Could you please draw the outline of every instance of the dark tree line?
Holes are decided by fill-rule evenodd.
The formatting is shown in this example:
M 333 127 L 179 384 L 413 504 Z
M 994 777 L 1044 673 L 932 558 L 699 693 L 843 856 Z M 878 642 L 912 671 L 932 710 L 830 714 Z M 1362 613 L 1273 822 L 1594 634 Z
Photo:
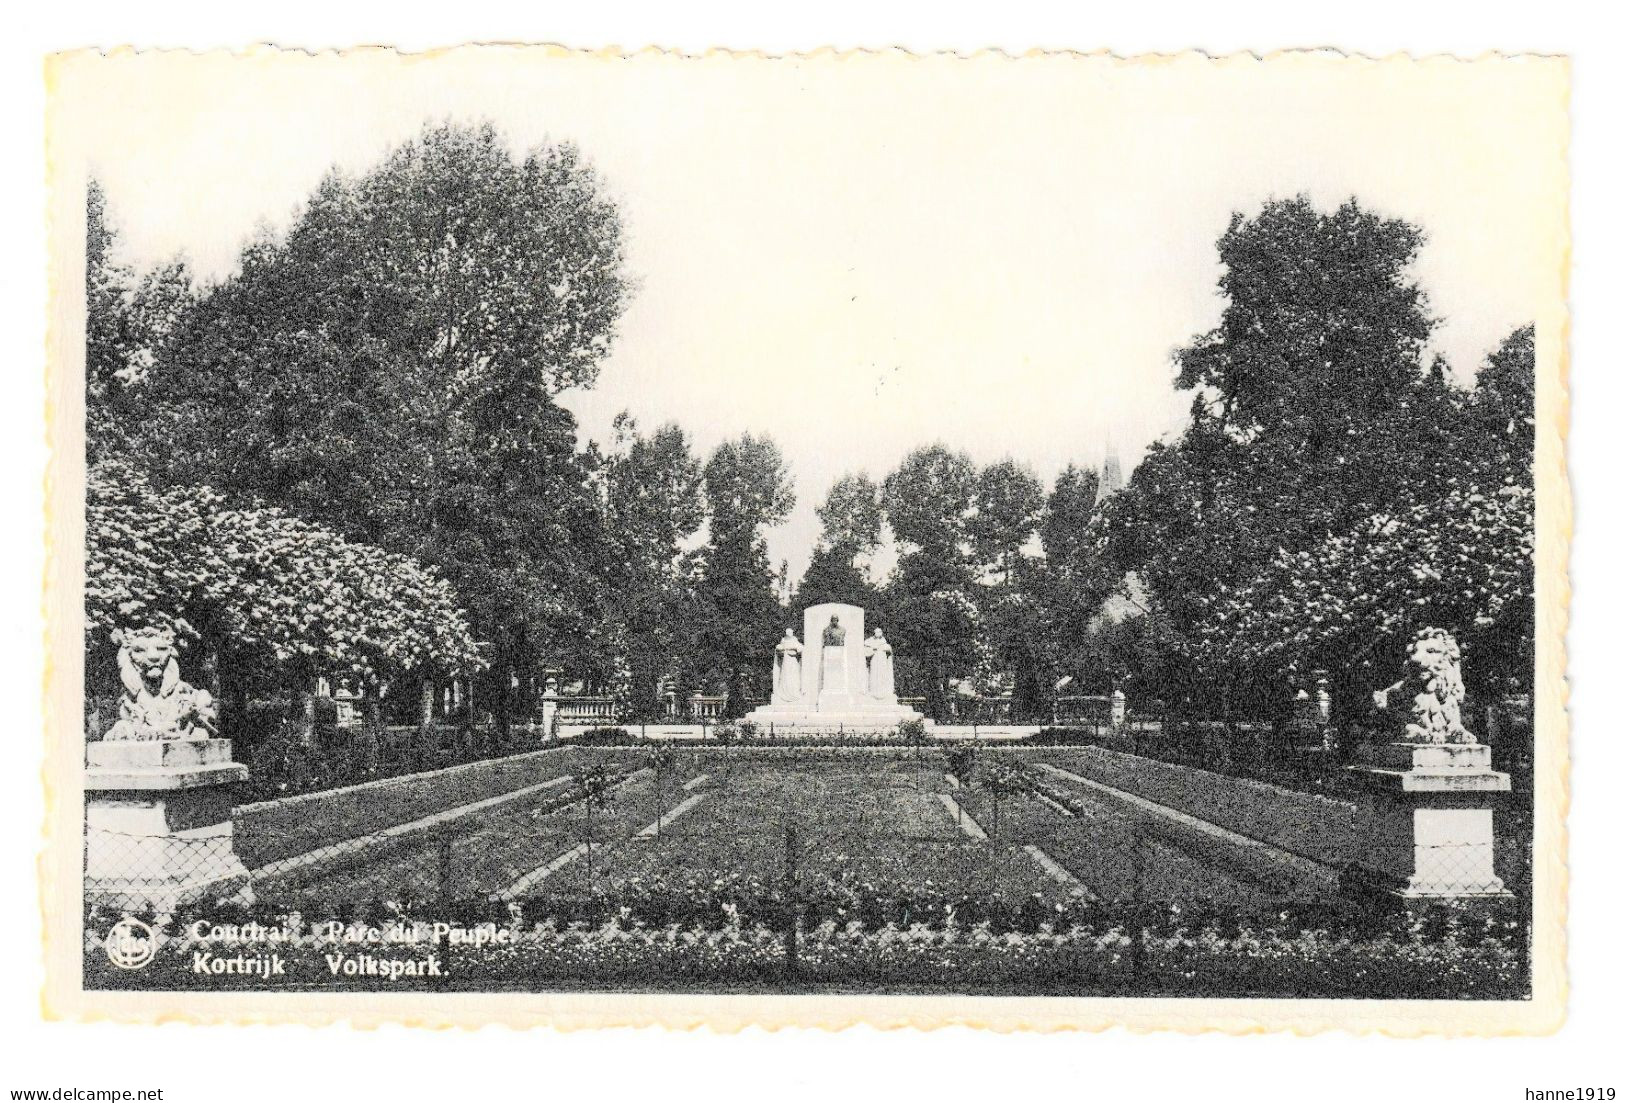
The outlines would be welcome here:
M 560 394 L 595 382 L 629 291 L 617 209 L 608 188 L 572 146 L 550 144 L 516 154 L 492 127 L 432 125 L 360 175 L 328 174 L 284 233 L 264 233 L 245 247 L 235 270 L 218 284 L 202 285 L 177 263 L 140 275 L 121 263 L 101 192 L 93 186 L 87 202 L 87 448 L 93 468 L 124 464 L 161 492 L 205 486 L 246 508 L 278 507 L 350 543 L 408 556 L 448 579 L 484 656 L 480 697 L 503 722 L 521 705 L 510 693 L 544 668 L 653 708 L 654 684 L 666 673 L 739 682 L 779 620 L 761 534 L 793 505 L 787 472 L 772 442 L 746 434 L 701 460 L 680 428 L 667 425 L 645 434 L 623 417 L 607 449 L 583 440 Z M 416 675 L 476 674 L 470 669 L 418 670 Z M 206 602 L 182 601 L 195 620 Z
M 177 262 L 141 274 L 122 264 L 100 192 L 92 187 L 87 208 L 87 425 L 92 470 L 136 472 L 158 495 L 212 487 L 211 507 L 275 508 L 325 534 L 312 548 L 376 548 L 448 581 L 464 619 L 445 633 L 481 641 L 481 698 L 502 721 L 527 706 L 511 694 L 544 669 L 627 700 L 637 715 L 658 713 L 657 689 L 727 691 L 734 713 L 763 691 L 775 641 L 808 604 L 840 600 L 864 606 L 895 643 L 900 687 L 940 716 L 955 689 L 1011 693 L 1019 713 L 1042 716 L 1055 692 L 1104 692 L 1125 678 L 1141 692 L 1244 707 L 1323 667 L 1346 695 L 1388 676 L 1394 641 L 1425 622 L 1452 629 L 1470 648 L 1469 677 L 1507 676 L 1532 664 L 1533 331 L 1515 332 L 1466 387 L 1426 351 L 1436 323 L 1411 272 L 1421 231 L 1350 203 L 1328 214 L 1291 199 L 1234 220 L 1220 239 L 1222 319 L 1175 356 L 1176 386 L 1192 394 L 1190 424 L 1177 439 L 1153 445 L 1125 490 L 1099 508 L 1096 473 L 1070 466 L 1049 487 L 1013 459 L 983 466 L 941 443 L 916 449 L 880 480 L 852 473 L 833 485 L 818 511 L 822 532 L 788 609 L 764 539 L 795 505 L 791 474 L 772 440 L 745 432 L 702 457 L 675 424 L 645 431 L 624 415 L 605 444 L 584 441 L 560 394 L 595 383 L 631 289 L 610 189 L 569 145 L 514 151 L 492 127 L 432 125 L 360 175 L 328 174 L 286 230 L 250 241 L 229 277 L 204 286 Z M 367 631 L 411 635 L 414 654 L 434 654 L 437 629 L 405 606 Z M 277 638 L 300 653 L 298 612 L 282 608 Z M 882 545 L 896 549 L 896 567 L 879 579 L 865 565 Z M 355 647 L 387 656 L 389 639 L 366 639 Z M 189 610 L 210 631 L 206 601 Z

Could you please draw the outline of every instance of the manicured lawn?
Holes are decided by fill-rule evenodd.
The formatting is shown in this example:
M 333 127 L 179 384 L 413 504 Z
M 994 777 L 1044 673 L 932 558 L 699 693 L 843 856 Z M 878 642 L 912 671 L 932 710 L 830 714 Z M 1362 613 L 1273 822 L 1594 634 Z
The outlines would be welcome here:
M 730 754 L 707 763 L 708 780 L 695 790 L 706 798 L 654 838 L 623 839 L 594 849 L 590 882 L 586 862 L 578 861 L 538 886 L 543 896 L 607 892 L 659 879 L 706 882 L 741 874 L 777 884 L 786 880 L 792 867 L 798 879 L 861 891 L 886 892 L 934 891 L 1017 901 L 1035 895 L 1059 900 L 1065 893 L 1019 847 L 972 840 L 961 832 L 938 795 L 949 791 L 938 760 L 917 756 L 751 757 Z
M 459 822 L 448 830 L 410 838 L 402 842 L 357 850 L 355 860 L 335 862 L 310 874 L 295 873 L 256 887 L 263 895 L 285 896 L 291 893 L 322 901 L 481 897 L 496 893 L 589 837 L 589 818 L 574 786 L 539 795 L 536 802 Z M 592 811 L 590 836 L 599 844 L 627 838 L 656 816 L 656 788 L 652 770 L 633 774 L 611 791 L 609 807 Z M 661 791 L 668 809 L 681 800 L 682 775 L 662 777 Z M 625 771 L 639 766 L 637 760 L 624 757 L 608 761 Z
M 978 785 L 954 790 L 944 775 L 942 758 L 932 754 L 755 753 L 739 749 L 684 752 L 656 790 L 653 772 L 638 773 L 612 791 L 609 806 L 587 815 L 573 784 L 519 805 L 468 818 L 449 830 L 357 852 L 355 857 L 257 886 L 267 897 L 297 894 L 324 901 L 489 896 L 590 840 L 592 847 L 524 888 L 526 898 L 567 900 L 666 883 L 714 884 L 741 877 L 761 885 L 820 884 L 839 893 L 928 894 L 1019 902 L 1036 898 L 1048 905 L 1070 899 L 1070 889 L 1042 871 L 1024 847 L 1037 845 L 1100 900 L 1252 907 L 1277 899 L 1310 899 L 1284 870 L 1279 880 L 1227 865 L 1195 838 L 1082 787 L 1067 786 L 1071 816 L 1030 794 L 1004 798 L 995 819 L 991 795 Z M 991 838 L 975 840 L 962 831 L 941 796 L 952 795 Z M 639 755 L 604 754 L 605 766 L 624 772 L 646 764 Z M 649 837 L 638 833 L 690 797 L 701 798 Z M 589 766 L 587 752 L 576 751 L 578 770 Z

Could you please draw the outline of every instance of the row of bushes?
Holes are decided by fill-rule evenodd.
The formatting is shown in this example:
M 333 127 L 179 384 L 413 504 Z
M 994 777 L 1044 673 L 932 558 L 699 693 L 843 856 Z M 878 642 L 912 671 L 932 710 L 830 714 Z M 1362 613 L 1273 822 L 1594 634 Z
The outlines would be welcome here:
M 537 748 L 540 740 L 526 729 L 514 729 L 505 741 L 496 727 L 437 725 L 429 729 L 407 728 L 387 729 L 366 722 L 358 726 L 317 728 L 308 742 L 296 726 L 283 724 L 268 738 L 234 749 L 235 755 L 249 766 L 250 777 L 241 799 L 255 801 L 305 794 L 413 773 L 488 760 Z
M 817 916 L 787 897 L 759 901 L 765 907 L 714 906 L 709 914 L 686 922 L 679 909 L 648 910 L 647 901 L 621 894 L 575 920 L 545 912 L 539 919 L 524 903 L 500 907 L 473 901 L 463 909 L 420 914 L 389 912 L 343 918 L 376 926 L 399 923 L 417 933 L 429 922 L 492 923 L 507 933 L 505 942 L 477 948 L 409 943 L 380 951 L 384 957 L 417 958 L 430 950 L 445 959 L 444 981 L 387 981 L 334 974 L 323 955 L 345 948 L 311 934 L 314 916 L 298 922 L 299 937 L 275 947 L 287 961 L 289 986 L 433 988 L 615 988 L 624 984 L 667 990 L 761 982 L 790 988 L 845 984 L 863 987 L 1168 995 L 1496 999 L 1528 995 L 1527 931 L 1523 924 L 1441 908 L 1430 915 L 1359 928 L 1318 925 L 1314 917 L 1282 915 L 1265 925 L 1168 909 L 1086 909 L 1007 927 L 957 911 L 886 911 L 886 918 Z M 188 932 L 196 918 L 211 926 L 255 920 L 280 927 L 292 917 L 218 908 L 207 914 L 177 916 L 166 925 L 157 961 L 138 974 L 115 968 L 100 951 L 99 940 L 116 917 L 92 912 L 87 918 L 87 987 L 175 989 L 217 984 L 190 969 L 193 952 L 234 953 L 233 946 L 192 940 Z

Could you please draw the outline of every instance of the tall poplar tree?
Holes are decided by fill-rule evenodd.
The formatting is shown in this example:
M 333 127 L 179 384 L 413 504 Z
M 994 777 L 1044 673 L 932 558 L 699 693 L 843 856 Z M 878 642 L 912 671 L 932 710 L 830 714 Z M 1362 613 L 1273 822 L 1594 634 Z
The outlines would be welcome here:
M 747 433 L 716 447 L 704 466 L 704 493 L 709 513 L 709 539 L 699 558 L 696 636 L 710 671 L 726 685 L 731 715 L 743 714 L 748 682 L 767 673 L 785 615 L 775 593 L 775 574 L 766 551 L 765 530 L 783 521 L 795 504 L 790 474 L 778 447 L 771 439 Z

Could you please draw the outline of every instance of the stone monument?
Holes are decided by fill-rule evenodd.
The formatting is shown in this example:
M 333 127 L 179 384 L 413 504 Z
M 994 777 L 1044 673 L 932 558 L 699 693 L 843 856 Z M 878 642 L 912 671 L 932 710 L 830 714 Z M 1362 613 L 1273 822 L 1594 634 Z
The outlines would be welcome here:
M 1497 796 L 1511 789 L 1509 776 L 1491 769 L 1491 748 L 1478 742 L 1462 723 L 1461 706 L 1465 696 L 1460 669 L 1460 650 L 1454 638 L 1444 629 L 1425 628 L 1412 639 L 1405 678 L 1374 695 L 1374 702 L 1388 729 L 1387 739 L 1357 747 L 1353 770 L 1375 794 L 1376 802 L 1366 813 L 1364 827 L 1369 862 L 1399 879 L 1398 893 L 1409 898 L 1499 897 L 1507 894 L 1494 866 L 1494 808 Z
M 123 691 L 119 719 L 100 741 L 86 745 L 86 849 L 85 890 L 86 900 L 132 911 L 148 904 L 160 915 L 201 896 L 249 898 L 248 872 L 233 850 L 230 784 L 247 780 L 248 768 L 231 760 L 231 741 L 217 737 L 218 714 L 211 694 L 180 679 L 177 636 L 172 628 L 151 627 L 114 634 Z
M 860 606 L 830 603 L 809 607 L 804 614 L 802 644 L 789 628 L 776 649 L 771 703 L 750 712 L 744 719 L 772 732 L 877 733 L 893 729 L 906 720 L 924 720 L 920 714 L 900 704 L 896 696 L 892 647 L 878 628 L 867 640 L 864 635 L 865 612 Z
M 893 649 L 878 626 L 865 644 L 866 663 L 868 670 L 867 684 L 869 696 L 878 700 L 896 700 L 893 664 Z

